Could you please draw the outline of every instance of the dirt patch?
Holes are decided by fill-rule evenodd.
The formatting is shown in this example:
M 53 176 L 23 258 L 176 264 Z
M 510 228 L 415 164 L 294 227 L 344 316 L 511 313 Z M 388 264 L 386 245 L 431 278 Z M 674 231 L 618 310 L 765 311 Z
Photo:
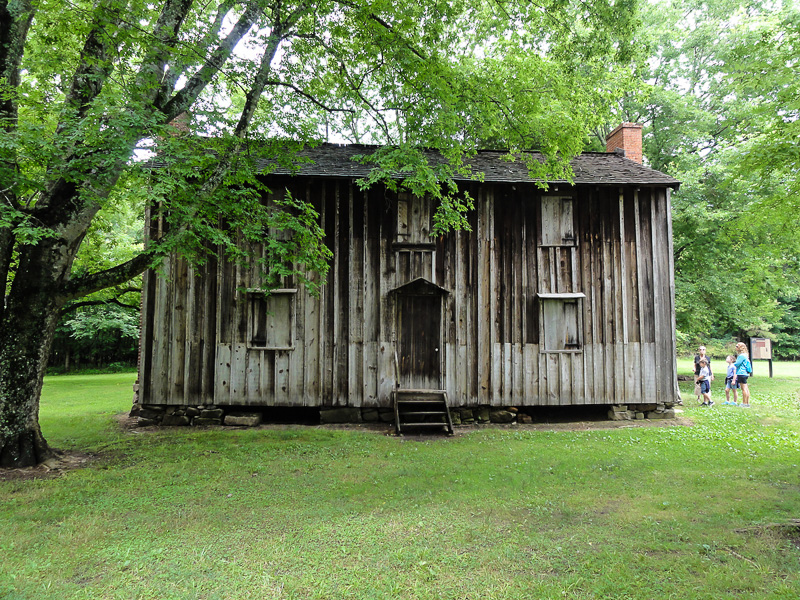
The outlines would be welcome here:
M 129 413 L 121 413 L 113 416 L 114 419 L 122 429 L 126 430 L 135 429 L 143 429 L 137 427 L 138 417 L 131 417 Z
M 614 421 L 603 418 L 587 420 L 576 420 L 565 417 L 554 416 L 531 424 L 474 424 L 454 426 L 454 436 L 465 435 L 482 429 L 499 429 L 519 431 L 582 431 L 653 427 L 685 427 L 694 425 L 693 420 L 681 417 L 679 411 L 676 419 L 653 419 Z M 218 430 L 249 429 L 285 430 L 301 427 L 309 427 L 332 430 L 359 430 L 389 435 L 394 435 L 394 424 L 380 423 L 354 423 L 311 425 L 284 423 L 264 423 L 255 427 L 236 427 L 216 425 L 208 426 L 203 429 Z M 157 426 L 138 427 L 136 417 L 131 417 L 125 412 L 114 417 L 120 428 L 138 433 L 145 433 L 173 429 Z M 409 433 L 402 435 L 407 439 L 446 439 L 453 437 L 436 431 L 417 434 Z
M 783 523 L 771 523 L 752 526 L 734 530 L 739 533 L 754 535 L 763 535 L 767 534 L 776 536 L 788 540 L 794 548 L 800 550 L 800 519 L 790 519 Z
M 0 481 L 25 481 L 41 479 L 51 479 L 62 475 L 67 472 L 77 469 L 86 468 L 101 458 L 99 454 L 91 454 L 79 452 L 57 452 L 56 456 L 36 466 L 16 469 L 8 469 L 0 468 Z

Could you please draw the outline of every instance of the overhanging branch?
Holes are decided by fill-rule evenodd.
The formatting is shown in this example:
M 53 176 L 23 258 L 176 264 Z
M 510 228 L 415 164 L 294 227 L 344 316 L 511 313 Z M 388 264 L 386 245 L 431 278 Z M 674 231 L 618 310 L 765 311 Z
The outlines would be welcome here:
M 136 310 L 140 309 L 140 305 L 126 304 L 115 298 L 105 300 L 87 301 L 77 302 L 67 305 L 62 309 L 61 314 L 62 316 L 81 308 L 92 306 L 98 306 L 112 304 L 125 308 Z
M 64 289 L 64 297 L 68 300 L 74 300 L 101 290 L 123 284 L 145 271 L 151 264 L 153 257 L 149 252 L 144 252 L 126 262 L 106 270 L 75 278 L 67 283 Z
M 161 108 L 161 112 L 166 116 L 166 120 L 170 121 L 186 110 L 199 96 L 208 84 L 219 71 L 231 55 L 234 48 L 255 23 L 262 11 L 257 2 L 252 2 L 228 34 L 198 71 L 189 80 L 183 88 L 179 91 Z

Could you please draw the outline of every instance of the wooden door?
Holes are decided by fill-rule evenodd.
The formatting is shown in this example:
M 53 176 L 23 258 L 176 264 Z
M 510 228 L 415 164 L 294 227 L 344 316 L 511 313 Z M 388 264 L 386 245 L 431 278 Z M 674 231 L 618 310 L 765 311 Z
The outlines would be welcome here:
M 427 295 L 397 294 L 398 345 L 398 353 L 400 373 L 400 387 L 407 389 L 442 389 L 441 375 L 442 347 L 441 343 L 442 297 L 438 294 Z

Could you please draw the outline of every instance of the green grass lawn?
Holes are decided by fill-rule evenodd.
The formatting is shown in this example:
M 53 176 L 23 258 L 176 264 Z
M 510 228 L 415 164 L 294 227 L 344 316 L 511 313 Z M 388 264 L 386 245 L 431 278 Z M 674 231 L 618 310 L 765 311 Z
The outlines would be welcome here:
M 41 416 L 44 434 L 54 447 L 102 454 L 97 463 L 52 479 L 0 482 L 0 599 L 242 599 L 494 599 L 578 598 L 641 599 L 800 598 L 800 533 L 787 535 L 769 525 L 800 518 L 800 369 L 778 363 L 774 380 L 760 375 L 757 362 L 750 409 L 721 406 L 706 410 L 695 405 L 688 382 L 682 385 L 686 402 L 682 416 L 692 426 L 620 428 L 584 431 L 539 431 L 520 427 L 475 429 L 453 438 L 419 442 L 363 431 L 305 427 L 232 431 L 177 429 L 149 433 L 120 431 L 112 416 L 130 408 L 132 374 L 47 378 Z M 713 388 L 717 400 L 722 390 L 719 378 Z M 690 361 L 681 361 L 679 371 L 690 371 Z

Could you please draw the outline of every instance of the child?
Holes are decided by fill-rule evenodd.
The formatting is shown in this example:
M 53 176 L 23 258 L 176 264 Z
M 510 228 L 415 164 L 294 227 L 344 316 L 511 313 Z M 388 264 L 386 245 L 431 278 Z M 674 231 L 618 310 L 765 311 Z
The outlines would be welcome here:
M 727 372 L 725 382 L 725 388 L 726 400 L 723 404 L 725 405 L 738 406 L 738 400 L 737 391 L 740 387 L 738 383 L 733 382 L 736 368 L 735 365 L 735 358 L 731 355 L 726 356 Z M 730 401 L 731 389 L 733 392 L 733 402 Z
M 707 356 L 706 352 L 706 348 L 703 344 L 698 347 L 697 353 L 694 357 L 694 372 L 696 380 L 700 373 L 700 359 L 706 359 L 710 377 L 706 377 L 708 378 L 710 387 L 710 381 L 714 380 L 710 357 Z M 699 402 L 702 394 L 697 394 L 697 401 Z
M 700 372 L 696 381 L 701 387 L 701 392 L 703 399 L 702 406 L 713 406 L 714 402 L 711 400 L 710 385 L 710 371 L 708 367 L 708 360 L 704 357 L 699 360 Z

